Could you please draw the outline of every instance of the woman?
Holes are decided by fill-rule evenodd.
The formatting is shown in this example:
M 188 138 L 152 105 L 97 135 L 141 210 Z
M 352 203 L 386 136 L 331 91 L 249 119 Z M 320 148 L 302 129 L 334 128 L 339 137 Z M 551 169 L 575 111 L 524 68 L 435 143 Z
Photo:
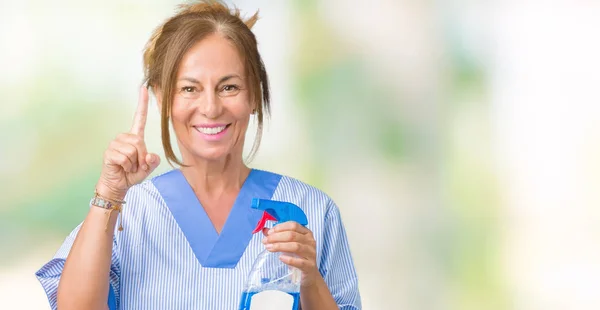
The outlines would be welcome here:
M 247 167 L 242 158 L 244 140 L 250 117 L 255 117 L 259 124 L 258 140 L 264 116 L 269 111 L 269 92 L 267 76 L 251 28 L 257 19 L 257 14 L 243 22 L 238 11 L 231 12 L 224 4 L 206 1 L 183 6 L 180 11 L 157 29 L 149 41 L 144 54 L 146 83 L 156 96 L 161 115 L 162 139 L 167 160 L 181 167 L 148 180 L 144 180 L 159 164 L 160 156 L 147 152 L 144 140 L 144 130 L 148 106 L 148 91 L 144 86 L 140 91 L 138 107 L 131 131 L 118 136 L 106 150 L 101 174 L 86 218 L 69 236 L 53 259 L 36 273 L 54 309 L 237 309 L 243 286 L 255 257 L 266 247 L 269 251 L 295 253 L 296 257 L 282 256 L 282 262 L 302 270 L 301 308 L 305 310 L 361 309 L 356 275 L 345 232 L 337 206 L 325 193 L 292 178 Z M 309 220 L 306 228 L 292 221 L 263 229 L 263 235 L 251 233 L 263 214 L 250 208 L 252 197 L 292 202 L 302 208 Z M 174 154 L 169 133 L 171 123 L 181 154 L 181 160 Z M 124 229 L 115 227 L 119 216 L 124 220 Z

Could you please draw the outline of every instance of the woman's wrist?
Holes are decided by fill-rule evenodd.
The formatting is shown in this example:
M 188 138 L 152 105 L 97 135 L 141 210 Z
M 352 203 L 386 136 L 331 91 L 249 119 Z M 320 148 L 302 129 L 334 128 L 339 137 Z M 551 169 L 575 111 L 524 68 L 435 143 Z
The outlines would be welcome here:
M 106 186 L 99 182 L 96 186 L 96 193 L 103 198 L 114 202 L 123 200 L 126 194 L 126 191 L 117 191 L 110 188 Z
M 315 282 L 310 285 L 305 286 L 301 287 L 301 304 L 303 310 L 330 310 L 338 309 L 337 303 L 335 301 L 324 279 L 320 274 L 316 278 Z

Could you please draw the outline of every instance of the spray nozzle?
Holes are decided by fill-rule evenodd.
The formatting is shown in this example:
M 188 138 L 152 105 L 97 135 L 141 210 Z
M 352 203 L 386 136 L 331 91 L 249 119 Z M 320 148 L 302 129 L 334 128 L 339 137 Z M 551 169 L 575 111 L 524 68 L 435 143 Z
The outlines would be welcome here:
M 289 221 L 294 221 L 304 226 L 308 225 L 308 221 L 305 213 L 297 206 L 291 203 L 285 202 L 253 198 L 251 208 L 259 210 L 263 210 L 264 212 L 263 216 L 254 230 L 253 233 L 261 231 L 264 227 L 267 220 L 276 221 L 277 224 Z

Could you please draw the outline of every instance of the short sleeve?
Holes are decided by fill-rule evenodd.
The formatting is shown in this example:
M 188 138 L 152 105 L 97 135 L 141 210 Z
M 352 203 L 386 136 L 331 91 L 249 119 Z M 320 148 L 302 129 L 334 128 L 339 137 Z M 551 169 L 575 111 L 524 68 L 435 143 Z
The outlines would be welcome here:
M 68 236 L 52 259 L 38 270 L 35 274 L 47 295 L 52 310 L 57 310 L 57 294 L 59 281 L 68 255 L 81 226 L 81 223 Z M 116 238 L 113 237 L 113 246 L 110 271 L 109 280 L 110 284 L 108 300 L 108 305 L 110 310 L 114 310 L 118 309 L 119 302 L 120 282 L 120 262 L 117 250 Z
M 360 293 L 359 293 L 357 276 L 346 233 L 339 210 L 334 202 L 330 201 L 326 212 L 324 229 L 322 254 L 319 266 L 319 270 L 340 310 L 358 310 L 362 309 Z

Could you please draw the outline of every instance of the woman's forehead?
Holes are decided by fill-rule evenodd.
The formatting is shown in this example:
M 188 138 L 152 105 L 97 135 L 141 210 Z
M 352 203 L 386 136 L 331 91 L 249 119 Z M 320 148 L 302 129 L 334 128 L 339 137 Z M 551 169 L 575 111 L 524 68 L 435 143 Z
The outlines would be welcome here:
M 217 34 L 213 34 L 197 42 L 185 53 L 180 65 L 178 72 L 178 78 L 185 76 L 193 77 L 199 80 L 206 79 L 219 78 L 226 75 L 239 75 L 241 78 L 244 74 L 244 65 L 238 51 L 231 41 Z

